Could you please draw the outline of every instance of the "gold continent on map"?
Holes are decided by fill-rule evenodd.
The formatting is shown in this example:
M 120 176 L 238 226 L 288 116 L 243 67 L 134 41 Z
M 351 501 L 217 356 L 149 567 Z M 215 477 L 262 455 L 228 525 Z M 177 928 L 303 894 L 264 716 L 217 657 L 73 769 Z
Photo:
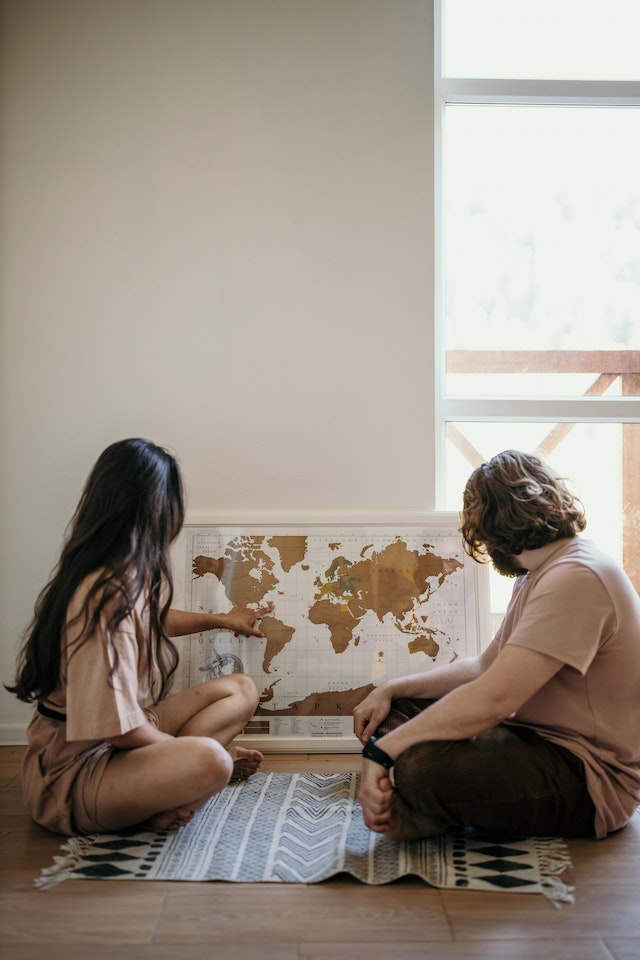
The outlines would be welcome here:
M 424 635 L 420 635 L 411 640 L 408 644 L 408 648 L 411 654 L 421 652 L 435 660 L 440 649 L 439 644 L 434 640 L 432 636 Z
M 261 623 L 261 629 L 267 641 L 262 665 L 265 673 L 270 673 L 271 664 L 275 657 L 279 655 L 286 645 L 292 640 L 295 629 L 289 626 L 275 616 L 264 617 Z
M 256 716 L 349 716 L 353 710 L 374 688 L 374 684 L 368 684 L 361 687 L 338 691 L 313 693 L 304 698 L 276 711 L 270 710 L 262 704 L 268 701 L 268 697 L 262 700 L 256 711 Z
M 353 562 L 342 556 L 336 558 L 325 572 L 325 581 L 315 581 L 318 588 L 315 603 L 309 608 L 309 619 L 316 624 L 324 624 L 329 628 L 332 644 L 336 653 L 344 652 L 367 610 L 373 612 L 380 622 L 390 613 L 399 629 L 403 619 L 420 599 L 428 600 L 432 590 L 429 580 L 436 577 L 440 586 L 447 576 L 464 565 L 456 558 L 444 558 L 427 551 L 410 550 L 400 537 L 381 551 L 372 553 L 370 557 Z M 424 637 L 424 642 L 429 648 L 428 656 L 433 656 L 435 641 Z M 416 644 L 413 650 L 425 649 Z
M 261 604 L 267 594 L 277 586 L 278 581 L 273 572 L 274 562 L 262 548 L 264 537 L 241 536 L 233 540 L 227 545 L 224 557 L 213 558 L 205 556 L 197 556 L 193 561 L 193 575 L 195 579 L 212 572 L 223 585 L 227 596 L 233 606 L 248 606 L 252 604 Z M 258 570 L 259 576 L 255 575 Z
M 286 535 L 280 536 L 274 535 L 267 541 L 268 545 L 277 550 L 282 568 L 285 573 L 289 573 L 295 565 L 305 559 L 307 551 L 308 537 L 303 535 Z
M 331 643 L 335 653 L 340 654 L 346 650 L 353 639 L 354 630 L 365 611 L 361 610 L 361 616 L 356 618 L 347 605 L 338 604 L 328 599 L 323 599 L 313 603 L 308 612 L 309 620 L 316 625 L 325 625 L 329 628 Z

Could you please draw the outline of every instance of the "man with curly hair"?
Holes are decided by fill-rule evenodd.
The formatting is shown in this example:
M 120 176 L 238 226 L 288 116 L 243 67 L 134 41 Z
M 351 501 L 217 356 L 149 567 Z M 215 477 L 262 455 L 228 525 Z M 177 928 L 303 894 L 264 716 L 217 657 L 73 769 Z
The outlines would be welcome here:
M 602 837 L 626 825 L 640 801 L 640 598 L 623 569 L 581 535 L 586 525 L 583 507 L 563 479 L 535 456 L 508 449 L 474 470 L 465 487 L 460 527 L 466 551 L 478 562 L 492 561 L 499 573 L 516 579 L 506 614 L 491 644 L 478 656 L 459 660 L 424 673 L 382 682 L 354 711 L 354 730 L 364 746 L 360 798 L 367 827 L 394 839 L 426 839 L 462 826 L 532 836 Z

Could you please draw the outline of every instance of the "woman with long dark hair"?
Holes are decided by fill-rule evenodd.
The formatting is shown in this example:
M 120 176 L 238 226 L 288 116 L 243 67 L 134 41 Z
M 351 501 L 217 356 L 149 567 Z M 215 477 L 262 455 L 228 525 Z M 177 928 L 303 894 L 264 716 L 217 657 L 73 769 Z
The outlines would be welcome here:
M 263 636 L 254 624 L 272 607 L 255 610 L 236 608 L 226 614 L 196 614 L 171 609 L 173 590 L 169 551 L 184 521 L 184 493 L 179 468 L 171 453 L 144 439 L 128 439 L 111 444 L 99 457 L 86 483 L 54 575 L 37 600 L 35 614 L 20 655 L 15 686 L 7 688 L 25 702 L 38 704 L 29 728 L 23 775 L 24 802 L 35 821 L 58 833 L 79 834 L 117 830 L 146 821 L 155 829 L 177 829 L 234 777 L 248 777 L 263 759 L 259 751 L 229 745 L 251 717 L 259 701 L 253 681 L 243 673 L 220 677 L 174 694 L 169 693 L 179 654 L 171 638 L 217 628 L 229 629 L 248 636 Z

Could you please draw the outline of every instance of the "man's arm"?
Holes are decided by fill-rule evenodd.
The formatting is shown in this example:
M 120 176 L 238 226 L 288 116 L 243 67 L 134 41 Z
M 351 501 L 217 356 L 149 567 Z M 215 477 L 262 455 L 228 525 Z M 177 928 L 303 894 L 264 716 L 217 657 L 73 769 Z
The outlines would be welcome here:
M 488 669 L 498 655 L 498 643 L 495 639 L 481 655 L 457 660 L 428 672 L 396 678 L 385 682 L 378 687 L 354 709 L 354 731 L 359 740 L 364 744 L 390 712 L 393 701 L 401 698 L 420 699 L 439 699 L 459 687 L 477 679 Z
M 512 715 L 562 668 L 563 663 L 554 658 L 523 647 L 506 646 L 490 666 L 475 679 L 450 691 L 416 717 L 382 737 L 377 744 L 394 758 L 413 744 L 429 740 L 451 740 L 466 739 L 491 728 Z
M 435 740 L 460 740 L 469 738 L 493 727 L 513 714 L 562 668 L 563 663 L 556 659 L 522 647 L 506 646 L 485 671 L 475 679 L 451 690 L 417 716 L 377 740 L 375 744 L 394 760 L 409 747 L 417 743 Z M 365 822 L 369 828 L 377 832 L 386 832 L 390 820 L 393 794 L 388 772 L 384 767 L 370 760 L 363 760 L 360 798 Z

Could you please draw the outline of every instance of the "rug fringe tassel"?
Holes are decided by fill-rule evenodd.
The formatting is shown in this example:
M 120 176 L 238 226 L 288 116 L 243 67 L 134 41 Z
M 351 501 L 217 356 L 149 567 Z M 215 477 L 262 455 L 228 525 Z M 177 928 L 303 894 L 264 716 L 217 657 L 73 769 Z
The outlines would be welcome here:
M 566 903 L 575 904 L 575 899 L 573 892 L 575 888 L 566 884 L 562 881 L 555 877 L 544 877 L 541 882 L 541 890 L 544 896 L 559 910 L 561 903 Z
M 560 908 L 561 903 L 575 903 L 574 887 L 565 883 L 560 877 L 572 865 L 565 842 L 559 839 L 535 839 L 535 844 L 539 859 L 539 865 L 542 876 L 541 885 L 544 896 L 551 901 L 556 908 Z
M 42 870 L 41 876 L 34 881 L 35 888 L 45 890 L 51 888 L 73 876 L 73 871 L 82 861 L 84 857 L 90 850 L 95 837 L 79 837 L 70 839 L 61 849 L 67 855 L 54 857 L 53 865 Z

